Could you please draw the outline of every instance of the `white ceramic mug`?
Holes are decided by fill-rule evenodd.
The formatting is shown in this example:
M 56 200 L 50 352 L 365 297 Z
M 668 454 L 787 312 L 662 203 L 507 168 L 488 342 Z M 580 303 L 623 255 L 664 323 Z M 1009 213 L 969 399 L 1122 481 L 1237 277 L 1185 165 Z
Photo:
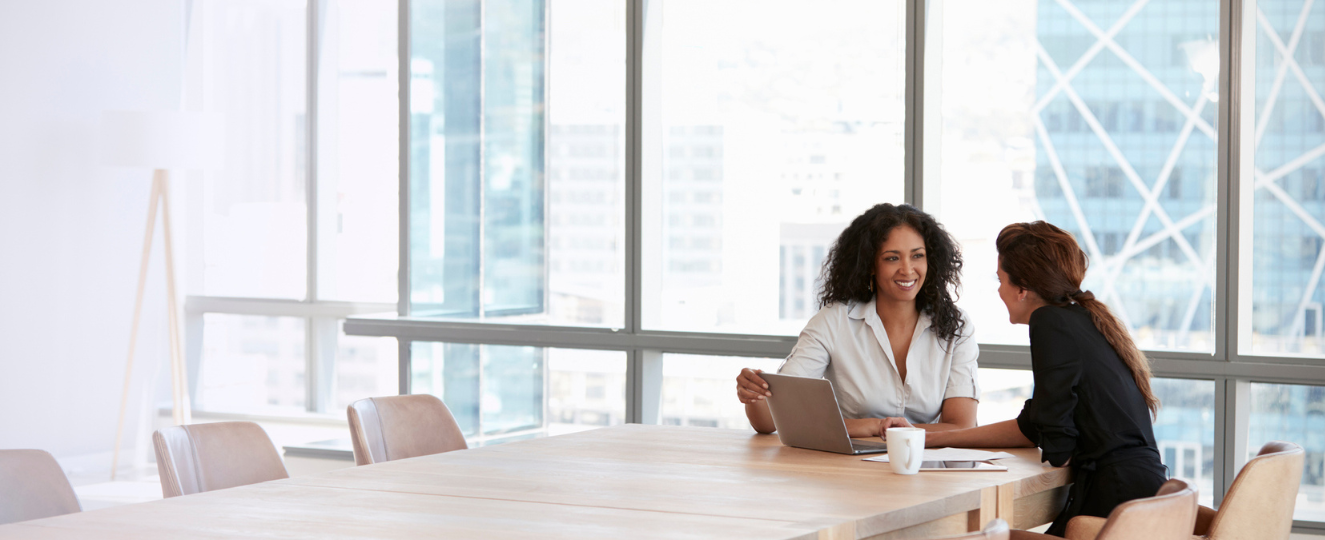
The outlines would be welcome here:
M 895 473 L 900 474 L 916 474 L 919 470 L 922 462 L 926 436 L 925 432 L 922 428 L 894 427 L 886 429 L 886 439 L 888 450 L 889 460 Z

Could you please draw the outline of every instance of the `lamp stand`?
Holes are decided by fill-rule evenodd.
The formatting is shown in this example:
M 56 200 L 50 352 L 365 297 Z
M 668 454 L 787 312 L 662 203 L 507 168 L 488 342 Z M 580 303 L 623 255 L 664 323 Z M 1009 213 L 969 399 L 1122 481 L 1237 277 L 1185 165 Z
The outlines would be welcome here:
M 191 409 L 188 390 L 187 367 L 183 360 L 176 288 L 169 202 L 168 173 L 163 169 L 155 169 L 153 176 L 145 236 L 141 259 L 124 382 L 117 425 L 111 473 L 111 481 L 116 477 L 134 361 L 152 243 L 159 205 L 162 217 L 165 259 L 168 328 L 172 391 L 172 419 L 177 426 L 191 423 Z

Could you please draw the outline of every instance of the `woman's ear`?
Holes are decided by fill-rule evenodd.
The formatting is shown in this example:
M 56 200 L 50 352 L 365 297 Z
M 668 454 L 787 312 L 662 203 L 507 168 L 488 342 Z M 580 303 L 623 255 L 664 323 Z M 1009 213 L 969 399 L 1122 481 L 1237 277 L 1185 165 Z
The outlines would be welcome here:
M 1029 290 L 1025 288 L 1020 288 L 1017 297 L 1018 301 L 1025 301 L 1029 294 Z

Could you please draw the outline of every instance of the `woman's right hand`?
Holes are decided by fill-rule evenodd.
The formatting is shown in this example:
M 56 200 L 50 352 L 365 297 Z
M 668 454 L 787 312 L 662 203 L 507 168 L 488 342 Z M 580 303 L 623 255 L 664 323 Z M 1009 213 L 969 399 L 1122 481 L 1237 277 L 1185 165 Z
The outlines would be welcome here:
M 737 395 L 739 400 L 743 403 L 750 404 L 755 403 L 772 395 L 767 389 L 768 386 L 765 380 L 758 375 L 763 371 L 758 369 L 744 368 L 737 377 Z

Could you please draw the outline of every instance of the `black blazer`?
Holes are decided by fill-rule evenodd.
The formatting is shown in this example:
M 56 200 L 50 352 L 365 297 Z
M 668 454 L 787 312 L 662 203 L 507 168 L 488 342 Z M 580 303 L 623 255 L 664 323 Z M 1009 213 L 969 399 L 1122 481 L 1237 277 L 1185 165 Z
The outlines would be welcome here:
M 1042 449 L 1042 459 L 1057 467 L 1071 459 L 1073 463 L 1095 462 L 1123 449 L 1151 449 L 1155 458 L 1159 456 L 1149 409 L 1130 371 L 1094 325 L 1087 310 L 1075 303 L 1065 307 L 1043 306 L 1031 315 L 1029 323 L 1034 382 L 1033 398 L 1028 400 L 1016 421 L 1024 435 Z

